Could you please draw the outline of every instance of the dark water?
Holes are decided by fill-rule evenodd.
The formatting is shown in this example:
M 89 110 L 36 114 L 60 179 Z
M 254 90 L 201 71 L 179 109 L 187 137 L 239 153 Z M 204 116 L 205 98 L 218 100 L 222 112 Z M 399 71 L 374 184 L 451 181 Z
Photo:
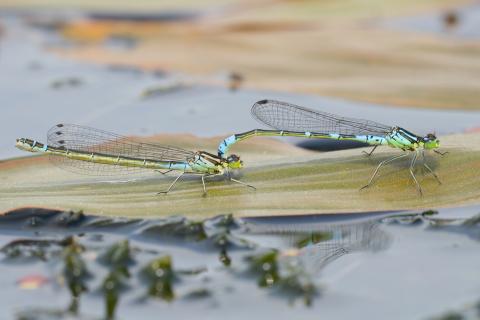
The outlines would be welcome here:
M 286 319 L 351 319 L 360 313 L 364 319 L 426 319 L 445 316 L 450 311 L 459 315 L 479 317 L 475 304 L 480 298 L 480 216 L 468 214 L 469 218 L 450 218 L 459 209 L 420 213 L 384 212 L 357 214 L 264 217 L 237 219 L 227 215 L 201 221 L 191 221 L 182 217 L 147 220 L 87 216 L 80 212 L 49 211 L 38 209 L 21 209 L 0 217 L 1 264 L 0 319 L 155 319 L 159 318 L 242 319 L 246 317 Z M 471 213 L 479 208 L 461 209 Z

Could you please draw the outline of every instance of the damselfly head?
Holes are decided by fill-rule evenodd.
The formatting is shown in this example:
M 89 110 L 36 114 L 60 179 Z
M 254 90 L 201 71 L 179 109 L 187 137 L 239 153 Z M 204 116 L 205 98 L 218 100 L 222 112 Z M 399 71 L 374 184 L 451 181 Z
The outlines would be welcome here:
M 424 148 L 427 149 L 434 149 L 439 147 L 440 143 L 435 134 L 431 133 L 430 133 L 423 137 Z
M 234 154 L 232 154 L 226 158 L 227 167 L 233 169 L 239 169 L 243 167 L 243 162 L 244 161 L 240 160 L 240 157 Z

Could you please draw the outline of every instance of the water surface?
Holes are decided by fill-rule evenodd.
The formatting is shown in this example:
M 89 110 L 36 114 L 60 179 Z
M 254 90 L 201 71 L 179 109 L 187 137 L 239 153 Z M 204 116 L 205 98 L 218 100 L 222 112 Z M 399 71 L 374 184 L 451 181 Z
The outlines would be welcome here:
M 0 240 L 3 247 L 0 280 L 2 284 L 0 318 L 10 318 L 15 314 L 20 319 L 99 319 L 109 313 L 118 319 L 157 319 L 159 313 L 168 318 L 184 318 L 194 316 L 200 319 L 244 319 L 247 315 L 258 318 L 351 319 L 362 313 L 362 318 L 379 319 L 424 319 L 442 315 L 451 310 L 462 313 L 475 312 L 469 307 L 480 299 L 479 219 L 479 206 L 442 210 L 438 213 L 379 212 L 360 214 L 318 215 L 235 219 L 227 215 L 198 222 L 179 217 L 165 219 L 135 220 L 86 216 L 81 213 L 29 209 L 17 210 L 0 218 Z

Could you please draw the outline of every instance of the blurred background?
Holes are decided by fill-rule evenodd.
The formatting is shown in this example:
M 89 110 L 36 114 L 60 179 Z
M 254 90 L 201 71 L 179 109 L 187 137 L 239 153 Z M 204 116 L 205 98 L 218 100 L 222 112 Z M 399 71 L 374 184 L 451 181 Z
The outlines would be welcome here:
M 186 0 L 168 1 L 138 0 L 0 0 L 0 211 L 9 212 L 0 215 L 0 284 L 0 319 L 72 319 L 108 319 L 138 319 L 157 319 L 159 311 L 168 318 L 241 319 L 248 317 L 284 319 L 355 319 L 479 319 L 479 217 L 480 149 L 480 1 L 453 0 Z M 252 139 L 235 147 L 246 164 L 244 181 L 259 187 L 255 193 L 220 181 L 208 183 L 209 197 L 201 197 L 200 183 L 191 178 L 166 198 L 154 195 L 172 182 L 168 176 L 136 181 L 111 181 L 104 177 L 82 177 L 51 167 L 44 156 L 3 161 L 28 154 L 14 147 L 16 138 L 25 137 L 44 142 L 46 133 L 56 123 L 74 123 L 191 149 L 215 152 L 218 144 L 228 135 L 263 126 L 250 117 L 250 107 L 260 99 L 276 99 L 341 115 L 405 127 L 420 136 L 434 131 L 450 154 L 444 157 L 434 155 L 427 159 L 445 182 L 441 185 L 424 174 L 425 194 L 422 198 L 415 191 L 406 168 L 395 165 L 374 190 L 358 192 L 384 154 L 367 161 L 358 150 L 321 154 L 283 144 L 283 140 L 312 149 L 328 150 L 354 146 L 326 145 L 325 141 Z M 284 215 L 237 220 L 236 216 Z M 422 210 L 445 207 L 438 212 Z
M 0 98 L 3 119 L 0 157 L 20 155 L 11 145 L 16 136 L 27 135 L 42 138 L 49 127 L 58 122 L 73 122 L 100 127 L 125 134 L 150 135 L 161 133 L 189 133 L 201 136 L 221 136 L 258 126 L 249 116 L 249 107 L 259 99 L 274 98 L 333 112 L 407 127 L 421 134 L 433 131 L 442 134 L 477 130 L 480 116 L 475 112 L 480 106 L 480 2 L 453 0 L 400 1 L 396 0 L 370 0 L 316 1 L 312 0 L 224 1 L 52 1 L 0 1 Z

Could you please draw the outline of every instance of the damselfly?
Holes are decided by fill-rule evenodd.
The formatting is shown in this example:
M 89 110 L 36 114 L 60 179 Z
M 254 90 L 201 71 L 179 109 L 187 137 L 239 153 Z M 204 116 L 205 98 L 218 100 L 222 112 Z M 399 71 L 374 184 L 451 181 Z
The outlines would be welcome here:
M 16 147 L 29 152 L 39 152 L 49 154 L 55 163 L 71 171 L 87 174 L 101 175 L 116 174 L 129 174 L 139 170 L 149 169 L 165 174 L 172 171 L 181 172 L 171 184 L 166 191 L 158 192 L 167 194 L 184 174 L 193 174 L 201 176 L 204 194 L 206 194 L 205 177 L 217 176 L 226 174 L 229 180 L 255 189 L 254 187 L 233 178 L 230 174 L 230 169 L 241 169 L 243 164 L 239 157 L 233 154 L 225 158 L 203 151 L 194 152 L 175 147 L 167 146 L 151 143 L 144 143 L 120 135 L 92 128 L 70 124 L 58 124 L 49 130 L 47 136 L 47 145 L 31 139 L 21 138 L 16 140 Z
M 389 162 L 409 156 L 409 152 L 413 153 L 409 169 L 411 175 L 420 194 L 422 194 L 422 190 L 414 173 L 414 167 L 421 154 L 423 165 L 441 185 L 440 179 L 425 161 L 425 150 L 431 150 L 442 155 L 437 149 L 440 143 L 435 134 L 428 134 L 423 137 L 414 134 L 398 126 L 388 126 L 373 121 L 342 117 L 324 112 L 309 109 L 284 102 L 272 100 L 262 100 L 254 104 L 251 110 L 253 117 L 275 130 L 256 129 L 246 132 L 230 136 L 221 142 L 218 148 L 218 157 L 224 157 L 230 147 L 237 142 L 255 136 L 291 136 L 295 137 L 346 140 L 362 142 L 373 146 L 373 149 L 366 155 L 371 156 L 377 147 L 381 145 L 387 145 L 407 152 L 383 161 L 377 166 L 369 181 L 362 189 L 371 186 L 381 167 Z

